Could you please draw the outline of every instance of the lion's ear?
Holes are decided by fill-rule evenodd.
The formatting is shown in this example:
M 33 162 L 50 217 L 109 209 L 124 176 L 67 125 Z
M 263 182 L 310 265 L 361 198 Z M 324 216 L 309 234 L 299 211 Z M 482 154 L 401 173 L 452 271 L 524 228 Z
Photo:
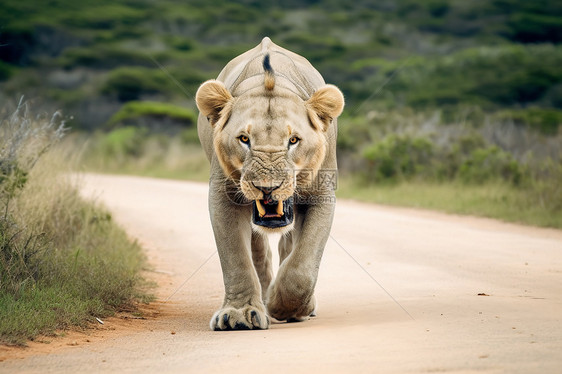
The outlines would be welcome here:
M 311 121 L 314 126 L 324 131 L 326 131 L 331 121 L 342 113 L 344 106 L 344 98 L 342 93 L 336 86 L 328 84 L 317 90 L 305 104 L 311 117 Z
M 208 80 L 201 85 L 196 94 L 196 104 L 200 112 L 205 116 L 210 119 L 211 124 L 215 124 L 222 115 L 226 115 L 226 113 L 221 113 L 225 108 L 229 107 L 229 104 L 233 98 L 222 82 L 215 80 Z

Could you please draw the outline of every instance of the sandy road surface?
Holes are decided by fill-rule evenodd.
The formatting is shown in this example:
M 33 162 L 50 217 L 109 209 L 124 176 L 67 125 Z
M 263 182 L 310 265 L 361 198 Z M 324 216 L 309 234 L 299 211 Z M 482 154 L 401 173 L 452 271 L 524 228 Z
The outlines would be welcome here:
M 223 284 L 207 211 L 207 186 L 202 184 L 126 177 L 86 176 L 84 192 L 105 203 L 128 232 L 146 247 L 160 285 L 157 306 L 160 317 L 131 323 L 131 329 L 119 328 L 102 339 L 78 339 L 77 345 L 30 357 L 0 362 L 0 373 L 31 372 L 116 372 L 183 373 L 187 372 L 324 373 L 422 373 L 426 372 L 481 373 L 562 373 L 562 235 L 560 231 L 529 228 L 482 219 L 466 218 L 402 209 L 394 209 L 343 201 L 339 201 L 331 239 L 326 247 L 317 287 L 318 317 L 302 323 L 276 324 L 266 331 L 209 332 L 209 319 L 222 300 Z M 383 291 L 374 278 L 408 311 L 413 320 Z

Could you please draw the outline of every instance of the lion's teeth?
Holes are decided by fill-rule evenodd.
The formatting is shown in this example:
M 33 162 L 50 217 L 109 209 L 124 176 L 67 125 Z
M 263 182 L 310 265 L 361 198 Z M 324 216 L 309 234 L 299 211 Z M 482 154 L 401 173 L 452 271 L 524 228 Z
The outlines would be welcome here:
M 259 200 L 256 200 L 256 206 L 258 210 L 260 217 L 263 217 L 266 213 L 265 209 Z
M 283 216 L 284 212 L 283 214 L 283 203 L 282 201 L 278 201 L 277 209 L 277 213 L 279 216 Z

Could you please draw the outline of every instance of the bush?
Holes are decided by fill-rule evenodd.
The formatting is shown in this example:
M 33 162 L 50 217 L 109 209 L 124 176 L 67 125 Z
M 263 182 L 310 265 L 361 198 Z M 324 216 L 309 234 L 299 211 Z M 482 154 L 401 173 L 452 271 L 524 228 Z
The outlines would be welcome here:
M 510 16 L 507 24 L 510 29 L 507 35 L 513 40 L 525 43 L 538 43 L 545 42 L 560 43 L 562 40 L 562 22 L 559 16 L 548 14 L 515 13 Z
M 431 171 L 434 150 L 430 140 L 423 138 L 414 138 L 403 136 L 390 135 L 390 136 L 364 150 L 363 154 L 367 162 L 367 178 L 372 181 L 401 179 L 405 179 Z
M 6 80 L 11 76 L 13 72 L 13 68 L 8 64 L 0 60 L 0 82 Z
M 129 126 L 114 130 L 106 134 L 97 132 L 94 137 L 87 140 L 88 145 L 84 154 L 83 161 L 87 169 L 98 172 L 141 175 L 156 177 L 203 180 L 208 180 L 209 170 L 209 163 L 199 143 L 196 126 L 190 127 L 179 132 L 173 136 L 150 131 L 146 128 L 138 128 Z
M 439 146 L 429 138 L 392 134 L 366 148 L 363 152 L 363 156 L 366 162 L 366 170 L 364 174 L 367 181 L 373 182 L 410 180 L 415 178 L 427 181 L 450 181 L 459 180 L 465 183 L 480 183 L 492 181 L 503 181 L 515 185 L 520 185 L 525 174 L 525 169 L 511 155 L 495 146 L 488 146 L 480 136 L 468 135 L 452 140 L 452 144 Z
M 137 67 L 123 67 L 111 71 L 101 90 L 102 95 L 114 96 L 120 101 L 128 101 L 139 100 L 144 95 L 151 95 L 160 94 L 164 95 L 170 90 L 170 79 L 160 70 Z
M 529 170 L 530 178 L 528 178 L 529 185 L 525 186 L 528 198 L 531 204 L 538 206 L 550 213 L 557 213 L 562 212 L 562 157 L 558 161 L 550 159 L 539 163 L 539 165 Z
M 527 125 L 540 131 L 544 134 L 550 135 L 554 135 L 558 133 L 559 128 L 562 124 L 562 110 L 547 108 L 543 108 L 531 107 L 533 108 L 506 110 L 496 113 L 496 117 L 500 120 L 511 120 L 520 125 Z
M 88 11 L 65 13 L 61 17 L 61 23 L 70 26 L 76 26 L 95 29 L 110 29 L 122 25 L 134 25 L 147 18 L 147 11 L 141 6 L 132 6 L 115 3 L 104 4 L 99 2 L 94 2 Z
M 107 125 L 113 125 L 127 123 L 134 123 L 141 117 L 146 117 L 157 122 L 166 118 L 171 119 L 184 126 L 193 126 L 197 121 L 197 116 L 193 110 L 175 105 L 166 103 L 147 101 L 133 101 L 127 103 L 116 113 L 112 116 Z
M 459 178 L 464 182 L 477 183 L 481 183 L 493 180 L 503 180 L 516 185 L 520 183 L 523 176 L 523 170 L 520 164 L 508 153 L 501 150 L 497 146 L 492 146 L 487 148 L 481 148 L 473 150 L 468 158 L 464 160 L 460 166 L 458 174 Z
M 193 127 L 183 130 L 180 134 L 180 138 L 184 143 L 189 144 L 198 144 L 200 143 L 197 129 L 194 125 Z
M 103 137 L 99 145 L 101 153 L 118 162 L 124 157 L 131 156 L 140 156 L 143 152 L 144 141 L 148 133 L 147 129 L 130 126 L 123 127 L 113 130 Z
M 87 47 L 83 47 L 67 48 L 59 59 L 59 63 L 63 68 L 70 69 L 80 66 L 95 69 L 111 69 L 123 66 L 136 66 L 151 67 L 155 64 L 150 60 L 146 54 L 124 49 L 118 46 L 108 45 L 101 44 Z
M 380 63 L 377 59 L 359 60 L 353 66 L 365 69 L 370 68 L 377 71 L 369 80 L 374 86 L 380 86 L 392 76 L 382 98 L 387 106 L 409 105 L 418 108 L 453 106 L 464 104 L 479 104 L 487 110 L 533 103 L 538 105 L 548 92 L 562 82 L 562 74 L 559 67 L 562 63 L 562 48 L 557 45 L 508 45 L 480 48 L 469 48 L 447 56 L 407 58 L 389 63 Z
M 68 160 L 69 156 L 48 152 L 62 136 L 65 129 L 58 113 L 51 120 L 32 118 L 21 102 L 15 114 L 0 123 L 0 343 L 21 344 L 39 334 L 49 334 L 55 330 L 75 325 L 83 326 L 94 318 L 107 316 L 140 296 L 141 279 L 138 274 L 144 262 L 139 246 L 129 241 L 125 233 L 116 226 L 106 211 L 82 200 L 75 182 L 71 182 L 67 170 L 58 166 L 61 158 Z

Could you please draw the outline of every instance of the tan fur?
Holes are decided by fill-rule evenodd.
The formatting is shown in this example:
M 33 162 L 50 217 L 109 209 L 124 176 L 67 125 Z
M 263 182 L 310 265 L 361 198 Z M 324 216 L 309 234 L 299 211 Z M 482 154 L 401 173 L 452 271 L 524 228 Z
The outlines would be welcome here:
M 201 86 L 197 92 L 196 97 L 196 103 L 202 114 L 213 119 L 218 119 L 221 113 L 232 99 L 230 92 L 225 88 L 223 83 L 215 80 L 210 80 L 201 85 Z M 227 120 L 225 113 L 221 116 Z
M 282 320 L 304 320 L 315 310 L 314 291 L 320 259 L 330 230 L 334 207 L 334 191 L 320 185 L 320 170 L 336 171 L 335 140 L 337 129 L 337 119 L 344 107 L 343 94 L 334 86 L 325 84 L 319 73 L 302 57 L 273 44 L 267 37 L 257 47 L 233 59 L 223 70 L 217 79 L 204 82 L 196 94 L 196 102 L 200 111 L 198 130 L 201 142 L 211 163 L 211 179 L 209 195 L 209 205 L 215 238 L 221 260 L 225 289 L 225 298 L 222 306 L 211 319 L 211 328 L 219 330 L 245 328 L 268 328 L 270 316 Z M 299 201 L 294 207 L 294 222 L 278 230 L 253 225 L 251 202 L 266 198 L 260 188 L 276 188 L 272 193 L 274 200 L 284 201 L 293 196 L 322 202 Z M 277 278 L 273 282 L 271 274 L 271 255 L 265 234 L 278 231 L 284 235 L 279 247 L 281 262 Z M 265 72 L 262 63 L 265 54 L 270 55 L 272 71 Z M 290 136 L 296 136 L 299 140 L 295 145 L 289 145 Z
M 275 85 L 275 77 L 274 75 L 269 73 L 270 72 L 266 72 L 264 79 L 264 84 L 265 88 L 267 91 L 271 91 L 274 89 Z

